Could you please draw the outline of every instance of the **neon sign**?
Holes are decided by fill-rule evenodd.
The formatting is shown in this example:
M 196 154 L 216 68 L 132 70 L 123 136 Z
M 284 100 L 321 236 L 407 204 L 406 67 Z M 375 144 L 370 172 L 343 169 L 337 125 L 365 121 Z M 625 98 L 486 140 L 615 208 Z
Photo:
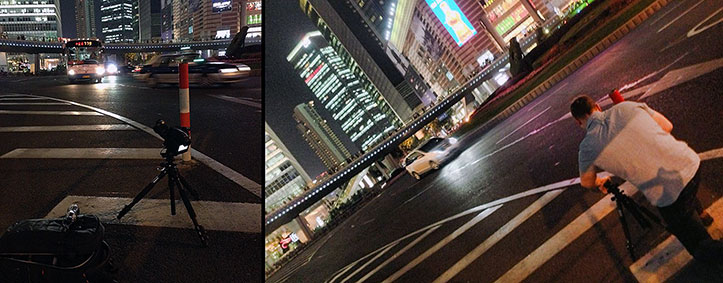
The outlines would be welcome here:
M 460 47 L 473 37 L 477 32 L 464 14 L 453 0 L 426 0 L 427 3 L 437 17 L 444 26 L 455 41 Z

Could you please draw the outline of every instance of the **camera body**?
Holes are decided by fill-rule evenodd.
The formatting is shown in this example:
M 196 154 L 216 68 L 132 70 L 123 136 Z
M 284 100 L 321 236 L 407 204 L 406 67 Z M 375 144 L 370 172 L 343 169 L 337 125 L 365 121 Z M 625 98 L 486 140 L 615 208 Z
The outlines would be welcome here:
M 191 141 L 188 128 L 184 127 L 168 127 L 163 119 L 159 119 L 153 128 L 155 132 L 161 136 L 164 140 L 163 144 L 165 149 L 161 152 L 161 156 L 165 158 L 170 158 L 188 151 Z

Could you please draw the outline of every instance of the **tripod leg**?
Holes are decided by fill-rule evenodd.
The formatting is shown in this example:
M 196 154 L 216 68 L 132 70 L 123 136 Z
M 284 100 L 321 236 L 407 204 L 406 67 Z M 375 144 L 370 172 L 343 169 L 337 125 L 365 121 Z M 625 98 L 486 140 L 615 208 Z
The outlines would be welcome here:
M 619 198 L 617 198 L 617 209 L 619 217 L 626 239 L 626 247 L 632 259 L 635 260 L 637 259 L 634 253 L 634 246 L 631 241 L 631 237 L 628 225 L 627 224 L 624 213 L 623 208 L 622 200 Z
M 179 193 L 182 200 L 186 208 L 187 212 L 193 223 L 196 231 L 202 243 L 203 248 L 208 246 L 206 239 L 207 239 L 205 230 L 198 222 L 196 218 L 196 214 L 192 206 L 184 189 L 183 190 L 179 181 L 178 188 L 179 186 Z
M 626 195 L 625 197 L 621 199 L 622 203 L 631 213 L 631 214 L 636 221 L 641 227 L 645 229 L 649 229 L 651 226 L 650 222 L 645 218 L 641 212 L 643 208 L 638 204 L 628 197 Z
M 168 181 L 168 185 L 170 197 L 171 215 L 176 215 L 175 198 L 175 190 L 174 186 L 176 182 L 177 181 L 175 181 L 177 172 L 171 172 L 169 175 Z M 175 167 L 174 169 L 171 170 L 175 170 Z
M 158 183 L 167 173 L 166 169 L 164 168 L 143 190 L 136 195 L 131 203 L 125 206 L 124 207 L 119 213 L 117 217 L 118 221 L 119 220 L 136 204 L 154 187 L 154 185 Z
M 191 195 L 195 200 L 197 200 L 199 199 L 199 195 L 197 191 L 192 188 L 186 181 L 184 177 L 179 173 L 178 176 L 180 181 L 183 186 Z

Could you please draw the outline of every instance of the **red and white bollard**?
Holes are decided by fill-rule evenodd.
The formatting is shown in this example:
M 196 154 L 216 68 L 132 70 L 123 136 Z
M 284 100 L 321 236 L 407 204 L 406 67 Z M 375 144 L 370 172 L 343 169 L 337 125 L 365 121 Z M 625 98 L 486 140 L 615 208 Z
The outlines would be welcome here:
M 184 127 L 189 129 L 189 138 L 190 136 L 190 110 L 189 87 L 189 80 L 188 63 L 183 62 L 179 66 L 179 95 L 180 117 L 180 126 Z M 182 154 L 182 160 L 186 162 L 191 160 L 191 149 L 190 144 L 188 151 Z
M 614 104 L 617 104 L 624 101 L 624 99 L 620 93 L 618 89 L 615 89 L 609 93 L 609 97 L 610 97 Z

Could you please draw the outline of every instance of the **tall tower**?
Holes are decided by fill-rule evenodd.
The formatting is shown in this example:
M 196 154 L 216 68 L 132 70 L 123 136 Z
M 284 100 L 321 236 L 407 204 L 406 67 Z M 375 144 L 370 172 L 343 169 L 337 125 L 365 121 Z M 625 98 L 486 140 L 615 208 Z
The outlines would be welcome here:
M 94 0 L 75 0 L 75 10 L 77 38 L 91 38 L 96 37 L 96 29 L 94 7 Z
M 303 11 L 312 21 L 344 62 L 348 65 L 350 70 L 358 77 L 365 77 L 378 91 L 400 121 L 409 121 L 413 114 L 413 109 L 422 104 L 414 89 L 409 83 L 407 78 L 408 64 L 405 59 L 389 48 L 383 36 L 378 33 L 374 25 L 366 18 L 367 14 L 359 8 L 359 4 L 349 0 L 328 1 L 324 0 L 300 0 L 300 4 Z
M 345 163 L 347 158 L 351 157 L 350 153 L 326 122 L 314 108 L 314 104 L 311 100 L 310 102 L 297 105 L 294 109 L 293 117 L 298 122 L 297 127 L 306 141 L 322 161 L 327 168 L 334 171 Z
M 105 42 L 133 42 L 135 37 L 136 30 L 133 29 L 134 13 L 134 0 L 102 0 L 101 5 L 101 21 L 102 33 Z
M 340 126 L 345 134 L 358 146 L 364 151 L 383 139 L 384 134 L 394 130 L 399 121 L 391 112 L 389 105 L 381 98 L 377 92 L 370 93 L 363 83 L 363 79 L 356 75 L 334 49 L 329 45 L 320 32 L 309 32 L 297 45 L 287 57 L 287 59 L 304 81 L 314 95 Z
M 282 206 L 304 192 L 311 180 L 307 174 L 291 154 L 271 128 L 265 122 L 265 184 L 264 188 L 265 192 L 265 211 L 270 212 Z
M 0 1 L 0 29 L 9 37 L 13 39 L 21 36 L 28 40 L 53 38 L 62 37 L 62 33 L 60 1 L 48 0 L 37 0 L 33 1 Z

